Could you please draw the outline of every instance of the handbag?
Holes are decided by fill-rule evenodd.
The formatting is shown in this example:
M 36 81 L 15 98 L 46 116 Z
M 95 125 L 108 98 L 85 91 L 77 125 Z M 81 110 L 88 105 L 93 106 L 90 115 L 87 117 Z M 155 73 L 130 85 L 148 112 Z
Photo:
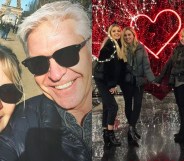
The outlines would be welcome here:
M 96 79 L 100 79 L 100 80 L 104 79 L 104 63 L 101 63 L 97 61 L 94 66 L 93 73 L 94 78 Z

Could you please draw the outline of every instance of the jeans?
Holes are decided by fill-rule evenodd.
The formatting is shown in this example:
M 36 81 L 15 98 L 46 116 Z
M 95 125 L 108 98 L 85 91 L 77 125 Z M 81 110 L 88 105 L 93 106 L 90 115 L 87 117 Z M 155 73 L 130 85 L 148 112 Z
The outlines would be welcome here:
M 104 81 L 96 80 L 95 80 L 97 87 L 102 99 L 103 108 L 102 125 L 103 127 L 107 127 L 109 125 L 114 125 L 115 117 L 116 119 L 118 109 L 118 105 L 114 97 L 114 95 L 109 92 L 109 88 L 108 87 Z
M 123 82 L 120 86 L 121 90 L 122 90 L 125 102 L 125 114 L 129 124 L 130 125 L 134 127 L 135 127 L 140 115 L 142 103 L 143 94 L 144 90 L 144 87 L 142 86 L 138 87 L 134 84 L 130 84 L 126 83 Z

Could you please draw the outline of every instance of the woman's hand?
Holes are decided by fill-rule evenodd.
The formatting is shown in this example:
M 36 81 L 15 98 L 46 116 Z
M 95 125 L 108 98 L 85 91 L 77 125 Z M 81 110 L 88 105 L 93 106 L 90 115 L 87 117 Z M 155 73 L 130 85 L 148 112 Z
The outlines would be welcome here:
M 155 81 L 153 81 L 152 84 L 156 85 L 158 87 L 161 85 Z
M 117 87 L 113 87 L 115 88 L 112 88 L 109 90 L 111 94 L 115 94 L 117 91 Z

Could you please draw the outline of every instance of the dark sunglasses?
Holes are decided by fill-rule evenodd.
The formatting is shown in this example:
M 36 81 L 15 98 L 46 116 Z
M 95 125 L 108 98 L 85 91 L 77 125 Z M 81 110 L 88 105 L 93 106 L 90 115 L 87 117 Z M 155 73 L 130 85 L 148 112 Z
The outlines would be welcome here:
M 50 66 L 50 62 L 49 59 L 53 58 L 60 66 L 67 67 L 71 67 L 75 65 L 79 62 L 79 53 L 80 49 L 84 47 L 86 43 L 90 38 L 90 37 L 79 44 L 68 46 L 64 48 L 62 48 L 54 52 L 53 55 L 49 56 L 38 56 L 25 59 L 22 63 L 24 66 L 28 68 L 31 73 L 38 76 L 38 75 L 42 75 L 48 72 Z
M 21 98 L 23 93 L 17 89 L 17 87 L 13 84 L 5 84 L 1 86 L 0 87 L 0 98 L 3 102 L 13 104 L 19 102 Z

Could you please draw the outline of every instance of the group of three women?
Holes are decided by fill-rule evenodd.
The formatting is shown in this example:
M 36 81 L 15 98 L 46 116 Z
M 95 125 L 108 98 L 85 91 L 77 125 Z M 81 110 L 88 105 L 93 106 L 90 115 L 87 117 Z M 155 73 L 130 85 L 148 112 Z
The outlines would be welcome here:
M 116 92 L 116 86 L 119 85 L 124 97 L 125 103 L 125 115 L 127 119 L 129 125 L 128 136 L 128 141 L 129 145 L 138 146 L 137 140 L 142 137 L 137 133 L 136 126 L 141 111 L 142 101 L 144 89 L 144 84 L 148 81 L 156 84 L 160 83 L 163 77 L 159 79 L 155 77 L 151 69 L 149 60 L 148 55 L 143 45 L 138 41 L 137 36 L 135 30 L 131 27 L 125 27 L 122 31 L 120 26 L 116 24 L 112 24 L 108 30 L 108 37 L 103 41 L 102 45 L 98 59 L 99 62 L 104 63 L 104 75 L 103 79 L 94 78 L 100 94 L 102 99 L 103 109 L 102 123 L 103 131 L 103 137 L 105 145 L 109 145 L 120 146 L 121 143 L 115 136 L 113 129 L 118 109 L 118 105 L 113 94 Z M 182 105 L 183 110 L 184 109 L 184 105 Z M 183 70 L 184 72 L 184 65 Z

